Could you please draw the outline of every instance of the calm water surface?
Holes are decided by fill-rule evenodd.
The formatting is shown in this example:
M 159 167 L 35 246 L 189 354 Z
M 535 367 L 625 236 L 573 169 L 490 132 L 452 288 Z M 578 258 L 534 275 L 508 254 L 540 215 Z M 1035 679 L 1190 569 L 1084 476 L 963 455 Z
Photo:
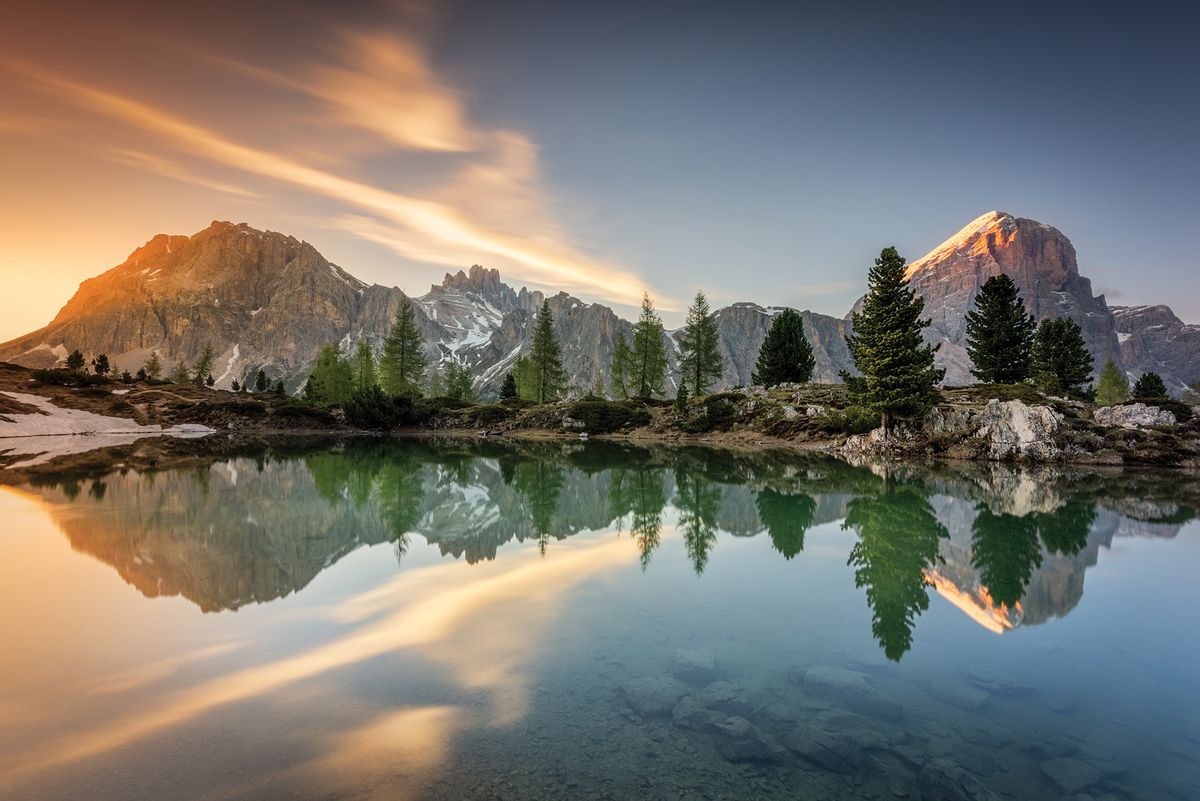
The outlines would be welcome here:
M 276 448 L 191 469 L 57 480 L 0 491 L 0 799 L 890 799 L 1200 799 L 1199 489 L 1174 475 L 1025 473 L 991 465 L 962 468 L 857 467 L 834 461 L 689 450 L 639 451 L 594 445 L 524 447 L 389 442 L 285 452 Z

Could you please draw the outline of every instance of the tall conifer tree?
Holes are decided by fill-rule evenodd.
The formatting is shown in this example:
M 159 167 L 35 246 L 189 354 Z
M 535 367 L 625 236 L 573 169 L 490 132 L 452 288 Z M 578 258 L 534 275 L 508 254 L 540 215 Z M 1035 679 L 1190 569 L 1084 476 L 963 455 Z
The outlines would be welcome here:
M 802 316 L 793 309 L 786 309 L 774 318 L 766 338 L 761 346 L 752 379 L 752 383 L 773 386 L 783 383 L 806 383 L 810 380 L 815 364 L 812 348 L 805 335 Z
M 386 337 L 378 368 L 381 386 L 388 394 L 411 397 L 420 397 L 422 379 L 426 366 L 422 340 L 416 324 L 414 309 L 408 297 L 404 295 L 391 329 Z
M 984 284 L 975 299 L 975 308 L 966 314 L 967 351 L 972 360 L 972 375 L 984 383 L 1018 383 L 1031 378 L 1031 351 L 1037 325 L 1032 315 L 1027 312 L 1015 283 L 1005 274 L 990 277 Z
M 944 371 L 933 366 L 936 348 L 923 343 L 922 331 L 931 321 L 922 318 L 925 303 L 908 285 L 905 275 L 905 261 L 892 246 L 882 250 L 868 276 L 869 289 L 861 311 L 852 316 L 853 334 L 845 338 L 861 377 L 842 375 L 859 401 L 881 415 L 884 430 L 889 430 L 894 417 L 924 414 L 935 400 L 935 388 L 944 376 Z
M 1034 377 L 1041 388 L 1047 391 L 1079 395 L 1090 380 L 1094 362 L 1077 323 L 1069 318 L 1043 319 L 1036 332 L 1032 352 Z
M 1130 395 L 1130 388 L 1127 378 L 1110 358 L 1106 363 L 1100 374 L 1096 389 L 1096 401 L 1098 405 L 1109 406 L 1121 403 L 1129 399 Z
M 533 338 L 532 352 L 529 358 L 532 383 L 532 399 L 540 403 L 557 400 L 565 388 L 567 377 L 562 361 L 560 349 L 554 329 L 554 319 L 548 301 L 544 301 L 538 319 Z
M 684 330 L 680 338 L 681 357 L 680 362 L 681 382 L 687 386 L 693 396 L 702 396 L 713 382 L 720 379 L 723 373 L 723 363 L 718 347 L 718 332 L 706 296 L 699 290 L 689 310 Z
M 631 373 L 633 380 L 632 390 L 638 398 L 647 399 L 663 393 L 667 362 L 665 348 L 663 343 L 664 331 L 662 321 L 654 309 L 653 302 L 647 292 L 643 298 L 640 317 L 634 327 L 634 336 L 632 352 L 632 368 Z
M 626 399 L 630 397 L 631 387 L 632 352 L 626 339 L 624 331 L 619 331 L 610 368 L 610 382 L 612 390 L 618 399 Z
M 353 372 L 354 390 L 367 390 L 378 385 L 374 355 L 368 342 L 364 339 L 358 341 L 351 361 Z

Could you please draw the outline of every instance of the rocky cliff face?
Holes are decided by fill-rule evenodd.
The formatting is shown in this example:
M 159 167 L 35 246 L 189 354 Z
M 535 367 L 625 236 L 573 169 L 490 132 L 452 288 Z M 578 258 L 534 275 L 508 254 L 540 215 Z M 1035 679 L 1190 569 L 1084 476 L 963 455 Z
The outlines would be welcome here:
M 252 378 L 260 368 L 292 389 L 299 389 L 320 348 L 337 342 L 347 349 L 365 338 L 378 352 L 404 297 L 399 288 L 365 284 L 327 260 L 310 245 L 292 237 L 216 221 L 193 237 L 158 235 L 116 268 L 85 282 L 48 326 L 0 346 L 0 359 L 37 367 L 60 365 L 71 350 L 108 354 L 116 369 L 136 371 L 153 352 L 158 352 L 168 371 L 178 360 L 193 365 L 208 344 L 217 354 L 213 374 L 220 389 Z M 412 298 L 431 365 L 460 360 L 476 377 L 476 388 L 485 396 L 493 395 L 518 356 L 530 352 L 536 316 L 545 298 L 541 292 L 505 285 L 497 271 L 473 265 L 467 272 L 448 273 L 422 297 Z M 619 333 L 632 340 L 632 326 L 607 307 L 560 293 L 549 298 L 571 388 L 578 394 L 610 386 L 609 366 Z M 776 310 L 738 303 L 717 313 L 721 344 L 730 371 L 717 389 L 748 382 L 756 354 Z M 844 322 L 804 311 L 818 363 L 817 379 L 831 381 L 850 361 L 841 337 Z M 676 332 L 666 338 L 671 366 L 676 360 Z
M 972 384 L 970 360 L 966 352 L 966 313 L 973 307 L 976 296 L 986 279 L 1005 273 L 1017 284 L 1028 309 L 1038 320 L 1068 316 L 1080 325 L 1086 342 L 1095 359 L 1097 373 L 1109 358 L 1122 364 L 1114 318 L 1103 296 L 1093 296 L 1090 281 L 1079 274 L 1074 247 L 1064 234 L 1049 225 L 995 211 L 980 216 L 921 259 L 909 264 L 907 272 L 911 287 L 926 300 L 925 311 L 932 323 L 926 333 L 927 341 L 942 344 L 937 359 L 940 366 L 946 368 L 946 384 Z
M 1200 325 L 1184 324 L 1168 306 L 1112 307 L 1122 360 L 1131 374 L 1139 376 L 1146 372 L 1158 372 L 1172 391 L 1181 390 L 1200 380 Z

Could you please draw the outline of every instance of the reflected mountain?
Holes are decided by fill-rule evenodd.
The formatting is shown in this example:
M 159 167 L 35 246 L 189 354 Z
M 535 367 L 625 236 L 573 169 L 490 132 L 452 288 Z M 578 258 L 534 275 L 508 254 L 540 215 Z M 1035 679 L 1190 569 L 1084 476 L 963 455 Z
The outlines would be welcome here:
M 1117 536 L 1173 537 L 1200 505 L 1192 484 L 1142 473 L 1061 473 L 1043 468 L 1031 472 L 998 465 L 934 466 L 857 466 L 827 458 L 711 451 L 697 448 L 643 449 L 608 444 L 369 440 L 309 451 L 265 452 L 184 470 L 143 473 L 119 471 L 94 479 L 65 479 L 25 488 L 41 497 L 74 548 L 114 567 L 124 580 L 148 597 L 183 596 L 207 613 L 275 600 L 302 589 L 323 570 L 361 546 L 391 543 L 399 560 L 420 540 L 467 564 L 494 559 L 509 543 L 534 543 L 551 559 L 554 542 L 587 531 L 616 531 L 628 536 L 644 571 L 650 571 L 666 528 L 680 537 L 692 569 L 700 575 L 719 552 L 721 536 L 764 536 L 785 560 L 802 560 L 809 530 L 835 521 L 855 537 L 848 560 L 872 614 L 872 630 L 888 658 L 899 659 L 911 646 L 917 621 L 935 592 L 994 633 L 1068 614 L 1082 599 L 1084 573 Z

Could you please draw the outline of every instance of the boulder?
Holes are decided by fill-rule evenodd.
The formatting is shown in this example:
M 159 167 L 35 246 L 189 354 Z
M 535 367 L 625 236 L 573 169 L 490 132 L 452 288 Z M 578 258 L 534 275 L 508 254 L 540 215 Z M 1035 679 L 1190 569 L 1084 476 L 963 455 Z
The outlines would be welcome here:
M 1093 418 L 1098 424 L 1111 427 L 1132 428 L 1142 428 L 1152 426 L 1173 425 L 1177 423 L 1175 415 L 1170 411 L 1142 403 L 1127 404 L 1097 408 L 1093 413 Z
M 819 665 L 811 669 L 805 674 L 804 688 L 809 693 L 834 699 L 843 706 L 869 716 L 894 721 L 902 716 L 902 708 L 899 703 L 887 697 L 873 687 L 864 674 L 825 665 Z
M 922 801 L 999 801 L 999 796 L 987 788 L 981 781 L 952 760 L 945 758 L 938 758 L 929 761 L 922 768 L 917 777 L 917 783 Z
M 673 671 L 674 675 L 681 680 L 686 682 L 700 684 L 711 682 L 716 676 L 715 657 L 712 651 L 700 649 L 681 649 L 675 652 Z
M 676 679 L 666 676 L 658 677 L 643 677 L 625 682 L 621 689 L 627 700 L 629 706 L 642 717 L 663 716 L 671 715 L 680 698 L 688 692 L 688 687 Z
M 1056 440 L 1063 419 L 1062 415 L 1045 406 L 1029 406 L 1018 400 L 1002 401 L 991 399 L 978 419 L 977 435 L 988 443 L 987 454 L 989 458 L 998 460 L 1021 458 L 1037 461 L 1047 461 L 1056 458 L 1060 453 Z
M 1055 785 L 1062 792 L 1066 794 L 1073 794 L 1085 789 L 1096 783 L 1103 776 L 1103 772 L 1087 762 L 1071 757 L 1060 757 L 1046 760 L 1040 763 L 1042 771 Z
M 779 762 L 786 754 L 785 749 L 769 734 L 763 731 L 746 719 L 738 716 L 729 716 L 715 723 L 714 728 L 718 736 L 717 749 L 728 760 L 734 762 Z

